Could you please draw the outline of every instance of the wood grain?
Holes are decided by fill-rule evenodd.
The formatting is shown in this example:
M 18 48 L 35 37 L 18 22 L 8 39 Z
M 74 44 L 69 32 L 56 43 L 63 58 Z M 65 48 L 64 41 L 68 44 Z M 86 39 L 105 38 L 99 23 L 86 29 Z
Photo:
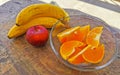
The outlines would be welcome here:
M 27 43 L 27 42 L 25 39 L 25 35 L 22 36 L 14 39 L 8 39 L 7 37 L 7 33 L 10 28 L 15 22 L 15 16 L 17 13 L 22 7 L 22 5 L 20 5 L 21 8 L 17 10 L 14 3 L 13 2 L 15 1 L 11 1 L 6 4 L 0 7 L 0 14 L 2 19 L 0 21 L 0 56 L 0 75 L 120 75 L 120 68 L 119 63 L 120 65 L 120 60 L 118 59 L 117 59 L 109 66 L 104 69 L 98 71 L 90 72 L 85 72 L 74 70 L 70 68 L 69 68 L 60 62 L 59 61 L 55 55 L 52 51 L 48 40 L 47 44 L 43 47 L 38 48 L 34 47 Z M 69 14 L 86 14 L 84 13 L 76 10 L 70 9 L 66 9 L 67 12 L 69 12 Z M 117 33 L 116 34 L 117 38 L 120 38 L 119 29 L 117 30 L 119 31 L 113 31 Z M 7 10 L 3 10 L 6 6 L 10 6 L 11 7 L 7 7 Z M 12 10 L 12 13 L 8 13 L 11 11 L 11 8 L 16 10 Z M 28 4 L 31 3 L 33 3 L 28 0 Z M 16 3 L 21 3 L 19 2 L 21 1 L 17 2 Z M 32 2 L 35 3 L 37 2 Z M 119 44 L 120 46 L 120 41 Z

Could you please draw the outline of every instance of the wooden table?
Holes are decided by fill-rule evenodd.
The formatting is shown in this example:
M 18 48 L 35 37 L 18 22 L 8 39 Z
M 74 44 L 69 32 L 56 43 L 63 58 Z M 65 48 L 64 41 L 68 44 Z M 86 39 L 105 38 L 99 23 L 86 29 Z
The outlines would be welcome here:
M 18 1 L 12 0 L 8 2 L 1 6 L 0 7 L 0 75 L 120 75 L 120 59 L 116 59 L 112 64 L 104 69 L 93 72 L 84 72 L 71 69 L 59 62 L 59 61 L 55 55 L 52 51 L 48 40 L 47 44 L 44 47 L 36 48 L 32 46 L 25 41 L 25 37 L 24 35 L 18 38 L 14 39 L 8 39 L 7 37 L 7 33 L 10 28 L 15 22 L 15 17 L 19 11 L 20 10 L 24 7 L 30 4 L 37 3 L 42 3 L 42 2 L 35 0 L 32 1 L 30 0 L 23 1 L 25 0 Z M 116 28 L 112 28 L 114 34 L 115 34 L 118 41 L 119 47 L 120 45 L 120 30 Z M 65 9 L 70 15 L 75 14 L 86 14 L 77 10 L 71 9 Z M 120 50 L 120 47 L 119 48 Z

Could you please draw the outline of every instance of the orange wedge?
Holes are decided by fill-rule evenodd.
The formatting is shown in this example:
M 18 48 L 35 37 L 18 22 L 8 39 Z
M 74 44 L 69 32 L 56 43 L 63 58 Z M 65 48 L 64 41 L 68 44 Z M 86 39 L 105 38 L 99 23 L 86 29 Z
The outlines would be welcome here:
M 87 44 L 84 44 L 80 46 L 75 48 L 75 52 L 71 55 L 69 56 L 68 60 L 71 64 L 75 64 L 75 65 L 85 62 L 84 57 L 83 59 L 82 55 L 80 55 L 74 59 L 72 61 L 71 58 L 73 57 L 83 49 L 86 45 Z
M 60 48 L 60 53 L 63 58 L 64 60 L 65 58 L 65 60 L 69 58 L 69 56 L 73 54 L 75 52 L 75 48 L 80 46 L 84 44 L 83 43 L 79 41 L 68 41 L 64 43 L 63 43 Z
M 80 28 L 80 26 L 78 26 L 76 27 L 70 28 L 65 30 L 57 35 L 58 38 L 61 43 L 65 42 L 72 38 L 73 37 L 69 37 L 69 35 Z
M 96 48 L 88 48 L 82 55 L 85 60 L 90 63 L 99 63 L 101 60 L 102 62 L 102 60 L 104 56 L 104 45 L 103 44 L 101 45 Z
M 83 40 L 84 42 L 87 35 L 87 33 L 88 33 L 90 29 L 90 25 L 87 25 L 82 27 L 78 26 L 73 28 L 67 29 L 64 31 L 58 34 L 57 36 L 59 39 L 61 43 L 63 43 L 67 41 L 75 40 L 83 42 Z
M 100 37 L 102 32 L 103 27 L 96 27 L 94 28 L 90 31 L 89 32 L 86 38 L 86 43 L 89 45 L 93 45 L 91 46 L 97 47 L 99 44 Z
M 85 25 L 87 26 L 84 26 L 79 29 L 75 31 L 73 31 L 75 32 L 71 34 L 73 38 L 71 39 L 76 40 L 83 42 L 85 42 L 86 37 L 88 33 L 90 30 L 90 25 Z
M 82 49 L 77 49 L 80 50 L 76 52 L 73 57 L 69 58 L 68 61 L 74 64 L 79 64 L 84 61 L 84 60 L 82 56 L 82 52 L 83 53 L 88 49 L 92 47 L 93 46 L 89 45 L 87 46 Z

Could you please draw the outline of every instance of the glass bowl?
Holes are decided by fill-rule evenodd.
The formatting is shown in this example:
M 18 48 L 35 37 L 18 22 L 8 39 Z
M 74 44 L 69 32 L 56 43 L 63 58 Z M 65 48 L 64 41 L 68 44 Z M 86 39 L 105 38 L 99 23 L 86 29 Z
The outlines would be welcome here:
M 110 26 L 103 21 L 95 17 L 90 16 L 86 15 L 73 15 L 63 18 L 54 24 L 54 25 L 51 30 L 50 35 L 50 44 L 53 51 L 57 57 L 60 61 L 61 62 L 67 66 L 73 69 L 79 70 L 82 71 L 93 71 L 101 69 L 111 64 L 116 57 L 118 52 L 117 49 L 116 39 L 115 38 L 113 34 L 112 33 Z M 78 65 L 74 65 L 70 63 L 62 58 L 59 52 L 61 44 L 58 39 L 57 36 L 57 34 L 70 27 L 74 27 L 79 25 L 80 26 L 90 25 L 91 28 L 93 28 L 97 26 L 103 26 L 103 32 L 100 39 L 100 42 L 104 44 L 105 46 L 105 54 L 103 59 L 100 63 L 96 64 L 90 64 L 86 65 L 82 64 Z M 59 22 L 66 18 L 67 18 L 70 17 L 70 21 L 65 23 L 64 21 L 65 26 L 63 27 L 64 26 L 58 27 L 56 27 Z

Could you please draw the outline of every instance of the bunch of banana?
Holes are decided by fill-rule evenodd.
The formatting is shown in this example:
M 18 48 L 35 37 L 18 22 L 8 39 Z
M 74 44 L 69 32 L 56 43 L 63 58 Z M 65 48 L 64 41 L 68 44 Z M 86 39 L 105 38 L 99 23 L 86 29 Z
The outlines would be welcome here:
M 60 19 L 69 15 L 67 14 L 69 13 L 65 12 L 65 10 L 57 6 L 50 4 L 34 4 L 27 6 L 28 7 L 22 9 L 18 14 L 16 18 L 16 24 L 9 30 L 8 35 L 9 38 L 13 38 L 23 35 L 27 30 L 29 28 L 36 25 L 42 25 L 46 27 L 46 28 L 50 28 Z M 58 26 L 63 26 L 65 25 L 61 22 L 68 22 L 69 20 L 69 18 L 64 19 L 63 21 L 59 22 Z
M 67 12 L 63 11 L 65 10 L 55 5 L 49 4 L 33 4 L 29 6 L 28 6 L 20 11 L 16 18 L 16 25 L 23 25 L 32 19 L 38 17 L 50 17 L 58 19 L 62 18 L 66 16 L 68 16 Z M 64 20 L 67 21 L 70 19 L 68 18 L 66 19 Z

